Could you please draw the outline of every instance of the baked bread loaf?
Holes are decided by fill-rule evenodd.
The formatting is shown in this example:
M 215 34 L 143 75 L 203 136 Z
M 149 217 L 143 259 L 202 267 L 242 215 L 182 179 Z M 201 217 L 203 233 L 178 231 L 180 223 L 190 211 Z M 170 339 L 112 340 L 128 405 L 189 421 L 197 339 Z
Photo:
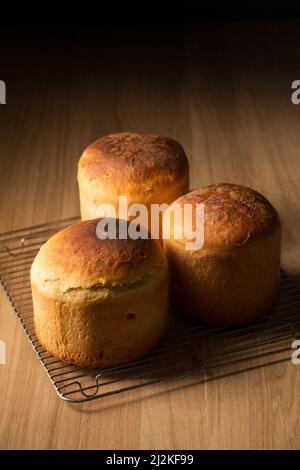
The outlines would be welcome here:
M 171 214 L 176 204 L 182 208 L 184 204 L 192 204 L 193 228 L 195 230 L 195 205 L 204 203 L 204 243 L 201 249 L 194 251 L 185 250 L 188 240 L 183 236 L 174 237 L 177 221 L 171 216 L 171 231 L 170 238 L 164 242 L 169 264 L 172 302 L 183 314 L 189 315 L 197 320 L 220 325 L 236 325 L 246 323 L 266 313 L 274 304 L 278 295 L 280 272 L 280 251 L 281 229 L 278 214 L 265 197 L 250 188 L 234 184 L 217 184 L 195 190 L 178 199 L 170 208 Z
M 72 225 L 54 235 L 42 246 L 33 263 L 31 270 L 31 281 L 33 301 L 35 330 L 39 340 L 44 347 L 55 356 L 64 361 L 86 367 L 111 366 L 135 360 L 149 351 L 156 345 L 165 333 L 168 323 L 168 295 L 166 258 L 159 241 L 149 239 L 112 239 L 100 240 L 96 235 L 97 220 L 90 220 Z
M 101 204 L 111 204 L 119 211 L 119 196 L 127 196 L 128 206 L 138 203 L 143 204 L 150 208 L 151 204 L 171 203 L 180 196 L 189 191 L 189 167 L 187 158 L 183 149 L 179 143 L 168 137 L 146 133 L 135 133 L 123 132 L 103 137 L 89 145 L 79 160 L 78 169 L 78 179 L 80 199 L 81 215 L 82 220 L 114 215 L 98 209 Z M 126 215 L 121 215 L 117 212 L 115 217 L 131 219 Z M 147 230 L 151 231 L 151 221 L 149 217 Z M 158 229 L 161 230 L 161 220 Z

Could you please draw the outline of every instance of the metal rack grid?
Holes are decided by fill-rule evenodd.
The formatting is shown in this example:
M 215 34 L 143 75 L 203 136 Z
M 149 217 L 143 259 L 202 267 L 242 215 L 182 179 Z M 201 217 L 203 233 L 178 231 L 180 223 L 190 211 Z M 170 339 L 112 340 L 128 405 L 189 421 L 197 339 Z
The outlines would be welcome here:
M 136 362 L 121 366 L 97 370 L 87 369 L 64 363 L 47 352 L 39 342 L 34 330 L 33 314 L 29 273 L 31 264 L 41 245 L 54 233 L 79 219 L 78 217 L 70 218 L 0 234 L 0 282 L 17 317 L 38 358 L 58 395 L 63 399 L 72 402 L 84 402 L 167 381 L 195 377 L 202 381 L 290 359 L 292 342 L 300 336 L 300 292 L 286 274 L 282 272 L 279 303 L 271 312 L 259 320 L 240 328 L 215 328 L 182 320 L 173 313 L 168 335 L 156 350 Z

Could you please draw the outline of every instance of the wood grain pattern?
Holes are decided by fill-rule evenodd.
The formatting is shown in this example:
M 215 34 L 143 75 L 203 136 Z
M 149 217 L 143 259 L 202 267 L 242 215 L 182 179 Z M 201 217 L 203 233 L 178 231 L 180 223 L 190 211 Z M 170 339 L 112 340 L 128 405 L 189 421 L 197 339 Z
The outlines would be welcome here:
M 76 214 L 79 210 L 76 176 L 76 164 L 83 148 L 100 135 L 121 130 L 151 131 L 166 134 L 179 140 L 185 148 L 191 162 L 191 182 L 193 187 L 215 182 L 228 181 L 250 185 L 268 196 L 279 211 L 283 222 L 282 264 L 300 283 L 300 187 L 299 183 L 300 107 L 291 104 L 291 81 L 300 78 L 299 47 L 299 22 L 277 22 L 196 24 L 171 26 L 120 28 L 112 32 L 109 28 L 83 33 L 65 32 L 18 36 L 8 32 L 2 34 L 0 43 L 1 77 L 7 83 L 7 105 L 0 107 L 0 232 Z M 233 449 L 300 448 L 300 406 L 298 396 L 300 385 L 300 368 L 288 363 L 268 367 L 202 384 L 185 387 L 157 387 L 156 392 L 138 391 L 128 395 L 76 406 L 65 403 L 56 396 L 32 351 L 2 292 L 0 298 L 0 338 L 7 343 L 7 366 L 0 366 L 0 448 L 5 449 L 81 449 L 85 448 L 156 449 Z

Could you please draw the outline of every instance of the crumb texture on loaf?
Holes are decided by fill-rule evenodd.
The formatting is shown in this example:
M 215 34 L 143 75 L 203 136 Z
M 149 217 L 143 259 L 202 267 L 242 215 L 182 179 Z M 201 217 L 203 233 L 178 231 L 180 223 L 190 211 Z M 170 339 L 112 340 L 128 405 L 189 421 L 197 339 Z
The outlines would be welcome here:
M 100 178 L 110 180 L 121 179 L 136 183 L 142 183 L 158 178 L 167 183 L 181 176 L 185 177 L 188 169 L 188 161 L 182 146 L 176 141 L 170 138 L 164 136 L 147 133 L 139 133 L 121 132 L 123 133 L 112 134 L 98 139 L 87 147 L 79 161 L 79 170 L 83 170 L 86 176 L 92 179 Z
M 154 274 L 164 262 L 164 253 L 158 242 L 150 239 L 118 239 L 118 232 L 116 239 L 99 240 L 96 233 L 97 224 L 100 218 L 87 221 L 76 223 L 59 232 L 50 238 L 41 248 L 33 263 L 31 270 L 31 278 L 33 283 L 38 283 L 40 287 L 55 286 L 57 291 L 64 292 L 71 289 L 82 288 L 89 288 L 95 286 L 117 286 L 128 285 Z
M 214 249 L 232 247 L 245 244 L 248 240 L 261 237 L 280 225 L 279 217 L 276 211 L 269 201 L 262 195 L 258 192 L 248 187 L 235 184 L 225 183 L 221 183 L 197 189 L 181 197 L 174 202 L 173 205 L 179 205 L 182 207 L 186 204 L 192 204 L 194 215 L 196 204 L 204 204 L 204 243 L 203 248 L 209 248 Z M 189 242 L 185 238 L 183 233 L 183 237 L 177 241 L 184 243 Z M 196 227 L 195 222 L 195 218 L 193 215 L 193 231 Z M 174 226 L 171 225 L 171 237 L 174 233 Z M 171 221 L 174 220 L 172 216 L 172 205 L 171 208 Z

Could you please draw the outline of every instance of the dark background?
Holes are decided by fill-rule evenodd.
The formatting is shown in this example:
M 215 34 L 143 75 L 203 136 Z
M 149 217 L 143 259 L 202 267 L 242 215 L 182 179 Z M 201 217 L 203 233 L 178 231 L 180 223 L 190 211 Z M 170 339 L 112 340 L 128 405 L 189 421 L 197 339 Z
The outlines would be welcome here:
M 11 2 L 1 5 L 0 26 L 0 79 L 7 83 L 7 104 L 0 107 L 0 185 L 3 195 L 0 201 L 1 227 L 7 230 L 9 213 L 8 204 L 15 197 L 18 226 L 30 224 L 21 208 L 25 197 L 30 207 L 35 204 L 32 224 L 78 213 L 76 170 L 77 161 L 84 148 L 92 141 L 102 135 L 123 130 L 164 133 L 180 140 L 190 157 L 192 168 L 191 187 L 215 182 L 220 179 L 235 180 L 243 184 L 251 183 L 256 170 L 251 158 L 259 158 L 258 146 L 263 145 L 268 149 L 263 158 L 273 160 L 272 136 L 277 136 L 276 148 L 286 152 L 287 139 L 293 154 L 299 142 L 293 128 L 298 125 L 299 108 L 291 104 L 291 82 L 300 78 L 300 7 L 286 3 L 280 5 L 256 2 L 246 5 L 233 2 L 183 2 L 179 5 L 171 2 L 145 2 L 107 3 L 87 1 L 78 4 L 71 2 Z M 51 191 L 45 191 L 43 177 L 46 173 L 53 185 L 58 184 L 64 195 L 75 194 L 69 204 L 54 202 Z M 14 191 L 20 180 L 19 171 L 25 173 L 27 182 L 38 180 L 37 196 Z M 262 178 L 254 184 L 262 192 L 266 190 Z M 257 136 L 257 148 L 252 143 L 250 134 Z M 214 165 L 220 169 L 223 161 L 225 165 L 220 177 Z M 199 160 L 204 162 L 202 171 L 197 169 Z M 225 163 L 224 158 L 230 158 L 230 165 Z M 49 171 L 50 166 L 58 169 Z
M 143 22 L 166 23 L 188 21 L 206 20 L 210 21 L 225 20 L 283 18 L 295 18 L 300 16 L 300 6 L 298 2 L 288 2 L 254 1 L 248 2 L 205 0 L 207 1 L 195 1 L 187 0 L 180 2 L 176 2 L 157 0 L 113 2 L 107 1 L 86 0 L 82 2 L 62 1 L 45 1 L 35 2 L 31 0 L 22 2 L 12 1 L 1 2 L 0 26 L 5 27 L 40 28 L 47 27 L 51 28 L 60 27 L 64 28 L 83 27 L 88 28 L 92 26 L 96 27 L 102 24 L 130 23 Z

